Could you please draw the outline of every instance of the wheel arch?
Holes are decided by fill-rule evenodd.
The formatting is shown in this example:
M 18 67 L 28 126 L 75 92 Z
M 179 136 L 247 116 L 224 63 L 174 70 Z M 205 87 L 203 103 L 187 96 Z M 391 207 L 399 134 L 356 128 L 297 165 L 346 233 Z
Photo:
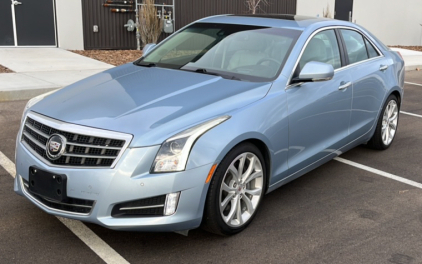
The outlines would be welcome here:
M 402 101 L 402 97 L 400 92 L 398 90 L 394 90 L 387 96 L 386 101 L 390 95 L 395 95 L 398 100 L 399 105 L 399 109 L 400 109 Z M 385 105 L 385 102 L 384 103 Z

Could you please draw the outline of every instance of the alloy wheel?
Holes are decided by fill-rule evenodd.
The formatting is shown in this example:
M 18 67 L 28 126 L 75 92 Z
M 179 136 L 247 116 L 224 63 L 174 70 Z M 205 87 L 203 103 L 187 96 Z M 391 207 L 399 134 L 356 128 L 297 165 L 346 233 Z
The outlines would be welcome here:
M 385 109 L 383 116 L 381 132 L 382 134 L 382 138 L 383 144 L 387 146 L 391 143 L 394 138 L 397 129 L 398 119 L 398 108 L 397 104 L 395 100 L 391 100 Z
M 263 194 L 263 189 L 264 177 L 261 163 L 259 158 L 254 154 L 250 152 L 246 152 L 239 155 L 233 160 L 225 173 L 220 189 L 219 200 L 220 213 L 224 222 L 229 226 L 234 227 L 240 227 L 248 221 L 254 213 Z

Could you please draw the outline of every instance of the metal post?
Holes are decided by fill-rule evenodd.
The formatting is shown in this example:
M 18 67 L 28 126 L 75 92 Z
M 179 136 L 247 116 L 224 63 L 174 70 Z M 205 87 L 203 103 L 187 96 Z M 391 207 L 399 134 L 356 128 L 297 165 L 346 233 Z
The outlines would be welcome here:
M 137 46 L 137 50 L 141 50 L 140 38 L 139 25 L 140 27 L 139 18 L 139 11 L 138 0 L 136 0 L 136 32 Z
M 172 16 L 173 24 L 174 32 L 176 31 L 175 22 L 175 16 L 176 18 L 175 13 L 176 15 L 175 10 L 175 0 L 172 0 L 173 7 L 172 10 L 173 8 L 172 12 L 173 10 Z

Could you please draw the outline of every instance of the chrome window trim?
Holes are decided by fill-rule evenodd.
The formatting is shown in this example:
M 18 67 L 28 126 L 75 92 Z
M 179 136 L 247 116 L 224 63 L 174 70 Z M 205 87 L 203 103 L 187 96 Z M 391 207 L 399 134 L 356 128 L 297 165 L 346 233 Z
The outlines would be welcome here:
M 359 33 L 373 45 L 377 52 L 378 52 L 379 56 L 371 58 L 351 64 L 346 65 L 335 70 L 334 72 L 337 72 L 355 65 L 372 60 L 380 58 L 385 56 L 378 47 L 365 33 L 358 29 L 352 27 L 344 26 L 330 26 L 326 27 L 320 28 L 314 31 L 308 38 L 303 46 L 301 51 L 296 61 L 288 79 L 288 81 L 286 85 L 285 90 L 286 90 L 299 85 L 303 83 L 299 83 L 291 84 L 290 83 L 293 77 L 294 72 L 297 67 L 300 60 L 303 54 L 311 39 L 317 34 L 323 31 L 328 30 L 342 29 L 351 30 L 355 31 Z M 339 40 L 337 40 L 338 44 L 339 45 L 340 45 Z
M 96 201 L 94 201 L 94 202 L 89 213 L 79 213 L 62 210 L 58 209 L 52 208 L 44 204 L 40 201 L 31 195 L 26 189 L 23 180 L 23 178 L 20 174 L 19 176 L 20 186 L 22 191 L 27 198 L 41 207 L 46 208 L 49 210 L 54 211 L 59 213 L 75 215 L 82 216 L 88 216 L 91 214 L 96 203 Z M 76 205 L 71 205 L 74 206 Z
M 21 130 L 19 134 L 19 142 L 26 147 L 24 148 L 38 158 L 42 162 L 47 165 L 51 167 L 61 168 L 84 169 L 114 169 L 116 165 L 129 145 L 133 138 L 133 135 L 124 133 L 90 127 L 68 123 L 61 121 L 30 111 L 27 114 L 24 119 L 23 125 L 21 125 Z M 111 166 L 98 167 L 92 166 L 77 166 L 59 165 L 53 164 L 41 156 L 35 151 L 25 142 L 22 139 L 23 130 L 25 126 L 28 117 L 41 123 L 51 127 L 55 129 L 72 133 L 96 137 L 108 138 L 113 139 L 120 140 L 124 140 L 125 142 L 117 156 Z M 114 156 L 105 156 L 101 158 L 114 158 Z

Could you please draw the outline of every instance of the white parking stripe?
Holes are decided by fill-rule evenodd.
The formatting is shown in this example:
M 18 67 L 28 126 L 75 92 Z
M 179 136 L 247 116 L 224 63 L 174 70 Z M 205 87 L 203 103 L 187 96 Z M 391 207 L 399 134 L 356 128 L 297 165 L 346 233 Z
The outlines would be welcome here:
M 79 221 L 69 219 L 60 217 L 56 217 L 66 226 L 80 239 L 89 247 L 101 258 L 107 263 L 114 263 L 125 264 L 130 262 L 127 261 L 112 248 L 96 235 L 94 232 Z
M 59 221 L 60 221 L 67 227 L 105 262 L 111 264 L 130 264 L 125 259 L 112 248 L 107 244 L 100 238 L 91 230 L 82 223 L 80 221 L 57 217 Z M 13 177 L 15 177 L 16 173 L 14 162 L 10 161 L 0 150 L 0 165 Z
M 409 82 L 403 82 L 406 84 L 414 85 L 418 86 L 422 86 L 422 84 L 413 83 Z
M 400 113 L 408 115 L 417 117 L 422 118 L 422 115 L 415 114 L 403 111 L 400 111 Z
M 16 171 L 14 163 L 11 161 L 0 151 L 0 165 L 14 178 L 16 174 Z
M 416 187 L 422 189 L 422 184 L 408 179 L 385 172 L 377 169 L 348 160 L 339 157 L 333 158 L 338 161 L 366 171 L 377 174 L 384 177 L 400 182 Z

